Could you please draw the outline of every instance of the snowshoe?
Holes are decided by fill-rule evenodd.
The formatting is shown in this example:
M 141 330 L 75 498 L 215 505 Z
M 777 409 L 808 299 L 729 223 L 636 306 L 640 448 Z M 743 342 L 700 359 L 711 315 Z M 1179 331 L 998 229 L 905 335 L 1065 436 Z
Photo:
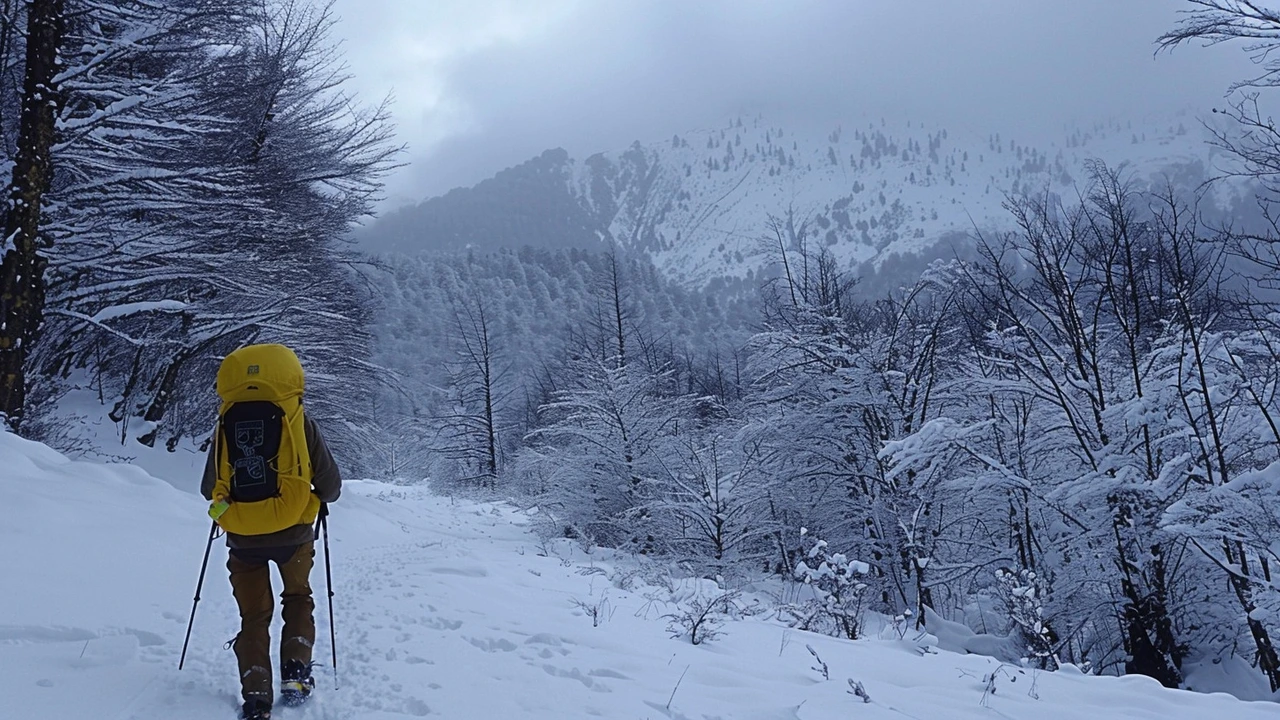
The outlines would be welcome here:
M 282 678 L 281 701 L 285 706 L 296 707 L 306 703 L 315 685 L 311 672 L 311 666 L 295 660 L 286 663 L 282 669 Z
M 242 720 L 270 720 L 271 716 L 271 706 L 260 700 L 250 700 L 245 702 L 242 708 L 241 716 Z

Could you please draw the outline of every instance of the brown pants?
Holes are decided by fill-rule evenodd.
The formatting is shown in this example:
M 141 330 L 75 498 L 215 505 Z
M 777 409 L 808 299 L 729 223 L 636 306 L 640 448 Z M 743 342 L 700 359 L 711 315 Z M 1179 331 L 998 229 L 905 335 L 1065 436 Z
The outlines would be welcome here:
M 242 695 L 245 701 L 256 700 L 271 704 L 274 696 L 270 652 L 270 625 L 273 618 L 273 601 L 269 560 L 276 563 L 283 582 L 281 597 L 284 626 L 280 644 L 280 661 L 282 666 L 294 659 L 309 668 L 315 636 L 314 605 L 309 579 L 314 560 L 314 545 L 309 542 L 295 548 L 233 549 L 227 562 L 233 593 L 238 605 L 241 618 L 241 629 L 234 642 L 242 686 Z

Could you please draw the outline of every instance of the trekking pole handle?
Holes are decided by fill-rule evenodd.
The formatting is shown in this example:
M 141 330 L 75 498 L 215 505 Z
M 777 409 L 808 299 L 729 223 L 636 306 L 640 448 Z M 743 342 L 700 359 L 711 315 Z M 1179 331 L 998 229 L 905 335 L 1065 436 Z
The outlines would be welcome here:
M 329 514 L 327 503 L 322 502 L 316 520 L 314 535 L 314 540 L 317 541 L 321 540 L 321 536 L 322 528 L 327 529 L 326 519 Z

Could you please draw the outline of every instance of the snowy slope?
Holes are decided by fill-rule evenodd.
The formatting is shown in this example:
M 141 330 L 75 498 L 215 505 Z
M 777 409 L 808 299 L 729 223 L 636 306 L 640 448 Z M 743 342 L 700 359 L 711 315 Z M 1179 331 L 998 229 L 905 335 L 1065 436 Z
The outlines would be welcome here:
M 282 718 L 742 718 L 1163 718 L 1275 718 L 1276 705 L 1165 689 L 1145 678 L 1096 678 L 1073 672 L 1025 673 L 988 658 L 937 652 L 922 656 L 892 637 L 852 643 L 785 629 L 763 614 L 728 623 L 723 639 L 696 647 L 669 637 L 662 617 L 699 588 L 687 581 L 645 583 L 635 576 L 633 561 L 585 555 L 566 544 L 543 545 L 527 532 L 523 515 L 507 507 L 436 497 L 424 491 L 355 481 L 334 509 L 333 528 L 340 687 L 324 672 L 312 707 L 277 712 Z M 132 467 L 73 463 L 46 448 L 0 433 L 0 579 L 0 716 L 7 718 L 223 719 L 235 716 L 235 661 L 222 644 L 235 634 L 237 619 L 223 569 L 226 551 L 216 548 L 196 622 L 186 671 L 175 670 L 207 528 L 200 500 Z M 872 701 L 868 705 L 846 692 L 846 678 L 862 681 Z M 813 672 L 810 644 L 830 667 L 830 682 Z M 329 657 L 327 629 L 322 619 L 317 659 Z M 596 628 L 581 606 L 601 608 Z M 982 679 L 994 673 L 994 695 Z
M 577 159 L 555 150 L 476 185 L 391 214 L 364 236 L 370 248 L 401 250 L 522 245 L 592 245 L 605 240 L 648 253 L 672 277 L 697 287 L 715 278 L 744 277 L 768 263 L 763 243 L 769 217 L 791 213 L 810 243 L 826 246 L 847 265 L 866 263 L 873 267 L 892 255 L 917 255 L 950 234 L 1009 225 L 1008 213 L 1002 206 L 1007 193 L 1054 191 L 1072 199 L 1087 183 L 1086 163 L 1100 158 L 1140 183 L 1170 175 L 1184 188 L 1193 188 L 1224 164 L 1200 121 L 1189 113 L 1140 121 L 1116 120 L 1063 129 L 1059 138 L 1034 144 L 976 131 L 908 123 L 896 126 L 870 118 L 818 133 L 774 126 L 759 118 L 733 120 L 724 127 L 676 135 L 667 140 Z

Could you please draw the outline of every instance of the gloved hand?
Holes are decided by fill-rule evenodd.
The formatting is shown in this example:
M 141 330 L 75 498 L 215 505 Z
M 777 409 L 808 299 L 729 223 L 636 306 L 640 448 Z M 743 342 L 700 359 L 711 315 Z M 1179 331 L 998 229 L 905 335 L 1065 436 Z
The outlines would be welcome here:
M 217 521 L 227 510 L 230 504 L 226 498 L 219 496 L 214 499 L 209 508 L 208 514 L 213 520 Z

